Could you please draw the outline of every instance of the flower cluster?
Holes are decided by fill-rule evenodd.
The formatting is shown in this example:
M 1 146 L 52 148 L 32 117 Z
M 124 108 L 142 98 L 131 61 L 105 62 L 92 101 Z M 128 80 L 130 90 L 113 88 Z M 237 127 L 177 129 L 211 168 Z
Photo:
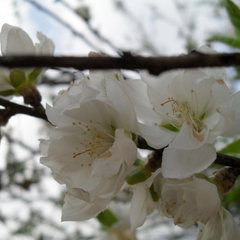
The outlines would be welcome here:
M 161 215 L 173 219 L 175 224 L 185 227 L 198 223 L 200 227 L 198 239 L 240 239 L 240 232 L 229 212 L 222 207 L 218 189 L 213 180 L 201 173 L 213 163 L 216 158 L 214 143 L 218 136 L 230 136 L 239 132 L 239 112 L 235 111 L 236 107 L 240 102 L 240 93 L 233 94 L 224 81 L 224 73 L 220 70 L 196 69 L 174 71 L 157 76 L 152 76 L 143 72 L 140 79 L 132 80 L 127 80 L 118 72 L 92 72 L 65 90 L 60 92 L 52 106 L 47 106 L 46 113 L 50 122 L 54 125 L 49 134 L 49 139 L 41 141 L 42 154 L 41 161 L 44 165 L 50 167 L 56 180 L 60 183 L 66 185 L 67 190 L 64 203 L 62 219 L 68 221 L 75 221 L 88 219 L 96 216 L 105 209 L 113 198 L 126 187 L 131 189 L 133 193 L 131 204 L 130 217 L 131 228 L 135 229 L 143 224 L 148 214 L 157 209 Z M 137 160 L 138 142 L 139 137 L 146 140 L 151 149 L 163 149 L 162 166 L 156 172 L 151 172 L 146 166 L 144 162 Z

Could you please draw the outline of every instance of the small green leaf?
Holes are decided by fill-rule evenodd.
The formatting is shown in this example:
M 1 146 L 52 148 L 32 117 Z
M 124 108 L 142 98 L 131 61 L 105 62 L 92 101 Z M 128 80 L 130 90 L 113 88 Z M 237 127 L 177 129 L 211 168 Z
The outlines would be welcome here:
M 12 70 L 10 73 L 10 82 L 12 86 L 16 88 L 23 84 L 25 81 L 26 83 L 26 79 L 25 72 L 20 70 Z
M 39 75 L 41 74 L 42 70 L 41 68 L 36 68 L 31 72 L 30 73 L 28 76 L 28 81 L 35 84 Z
M 113 212 L 108 209 L 105 210 L 99 214 L 98 214 L 96 218 L 98 219 L 101 224 L 105 227 L 110 227 L 117 222 L 118 222 L 118 218 L 113 214 Z
M 136 169 L 130 173 L 130 174 L 126 179 L 127 183 L 131 185 L 139 183 L 144 181 L 148 179 L 151 175 L 151 174 L 150 170 L 147 169 L 143 167 L 141 168 Z
M 171 124 L 161 124 L 160 126 L 174 132 L 178 132 L 180 130 Z
M 232 47 L 239 48 L 240 48 L 240 39 L 233 38 L 219 35 L 215 35 L 208 39 L 209 42 L 211 42 L 215 41 L 224 43 Z
M 220 149 L 219 153 L 228 154 L 240 154 L 240 139 L 237 140 L 231 143 L 225 147 L 221 150 Z
M 230 20 L 233 25 L 235 29 L 235 32 L 238 37 L 240 37 L 240 10 L 238 6 L 233 2 L 230 0 L 225 0 L 224 3 L 224 5 L 226 9 L 229 16 Z

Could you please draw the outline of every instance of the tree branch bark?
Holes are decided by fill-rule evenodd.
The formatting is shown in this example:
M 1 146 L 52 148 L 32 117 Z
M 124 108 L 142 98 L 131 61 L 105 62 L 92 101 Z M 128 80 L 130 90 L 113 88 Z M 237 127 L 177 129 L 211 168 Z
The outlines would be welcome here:
M 43 67 L 54 68 L 58 67 L 73 68 L 80 70 L 93 69 L 101 70 L 114 69 L 119 69 L 138 70 L 143 69 L 147 70 L 151 73 L 157 75 L 165 71 L 175 69 L 180 69 L 184 68 L 188 69 L 202 67 L 217 67 L 240 66 L 240 53 L 229 53 L 209 54 L 197 53 L 199 52 L 185 55 L 175 56 L 144 57 L 142 56 L 134 56 L 129 53 L 125 53 L 122 57 L 111 57 L 107 56 L 89 57 L 69 57 L 71 56 L 64 57 L 42 56 L 10 56 L 0 57 L 0 66 L 10 68 Z

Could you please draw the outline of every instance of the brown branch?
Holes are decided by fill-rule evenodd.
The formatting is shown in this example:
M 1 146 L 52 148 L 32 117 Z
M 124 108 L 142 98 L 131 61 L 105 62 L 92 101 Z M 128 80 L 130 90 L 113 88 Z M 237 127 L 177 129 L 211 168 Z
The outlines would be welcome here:
M 158 57 L 150 57 L 134 56 L 127 52 L 124 56 L 120 57 L 110 57 L 106 56 L 90 57 L 64 57 L 42 56 L 10 56 L 0 57 L 0 66 L 11 68 L 20 67 L 18 68 L 35 67 L 43 67 L 54 68 L 59 67 L 74 68 L 79 70 L 92 69 L 100 69 L 104 70 L 109 69 L 123 69 L 136 70 L 143 69 L 147 70 L 151 73 L 157 75 L 165 71 L 174 69 L 206 67 L 219 67 L 236 66 L 240 65 L 240 53 L 227 53 L 211 54 L 193 53 L 185 55 L 177 56 L 166 57 L 162 56 Z
M 48 121 L 47 117 L 45 113 L 35 108 L 32 108 L 18 104 L 11 102 L 2 98 L 0 98 L 0 105 L 5 107 L 5 109 L 1 109 L 0 112 L 0 125 L 2 125 L 6 124 L 9 119 L 13 116 L 17 114 L 23 114 L 34 117 L 46 120 L 47 121 Z
M 217 155 L 217 159 L 215 161 L 216 164 L 225 165 L 223 166 L 228 166 L 236 168 L 240 168 L 240 158 L 239 158 L 232 156 L 219 153 Z

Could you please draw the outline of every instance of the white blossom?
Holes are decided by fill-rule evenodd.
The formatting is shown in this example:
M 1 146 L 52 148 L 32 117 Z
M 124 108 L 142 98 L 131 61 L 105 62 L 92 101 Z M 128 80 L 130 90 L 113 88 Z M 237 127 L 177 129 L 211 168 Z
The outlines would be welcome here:
M 1 51 L 3 56 L 16 55 L 44 55 L 42 54 L 52 55 L 54 50 L 54 44 L 51 39 L 48 38 L 43 34 L 39 32 L 37 33 L 37 37 L 39 41 L 39 43 L 34 44 L 32 40 L 26 32 L 22 29 L 18 27 L 12 26 L 8 24 L 4 24 L 2 27 L 0 36 L 1 46 Z
M 147 141 L 149 145 L 157 149 L 165 147 L 163 154 L 162 165 L 162 172 L 165 178 L 185 178 L 202 171 L 208 167 L 216 159 L 216 151 L 213 145 L 216 138 L 220 135 L 226 135 L 236 122 L 240 114 L 233 109 L 240 103 L 240 94 L 233 94 L 224 82 L 222 71 L 218 70 L 210 70 L 196 69 L 194 70 L 178 70 L 162 74 L 158 77 L 143 73 L 142 80 L 125 81 L 123 84 L 135 106 L 139 121 L 139 134 Z M 237 123 L 232 132 L 236 130 L 239 125 Z
M 135 130 L 136 126 L 135 112 L 127 98 L 121 89 L 116 79 L 106 79 L 105 89 L 98 89 L 89 86 L 89 81 L 85 78 L 79 83 L 72 86 L 67 90 L 60 93 L 53 107 L 48 106 L 46 112 L 49 119 L 56 127 L 50 133 L 50 140 L 41 140 L 42 153 L 46 156 L 41 158 L 41 162 L 52 169 L 55 179 L 61 183 L 66 184 L 68 194 L 74 197 L 88 202 L 89 204 L 103 202 L 102 206 L 118 193 L 123 185 L 126 176 L 131 170 L 136 159 L 136 146 L 132 138 L 132 134 Z M 72 220 L 69 214 L 63 213 L 64 216 L 68 216 L 68 220 Z M 83 219 L 79 210 L 79 220 Z M 68 202 L 73 198 L 68 198 Z M 63 210 L 70 209 L 65 207 Z
M 206 223 L 209 219 L 217 213 L 220 207 L 220 200 L 217 189 L 215 185 L 203 179 L 192 177 L 191 178 L 178 180 L 176 179 L 164 179 L 160 189 L 156 189 L 160 197 L 158 207 L 161 214 L 168 217 L 173 218 L 175 224 L 180 226 L 185 227 L 192 225 L 198 222 Z
M 240 227 L 237 225 L 229 211 L 228 211 L 222 207 L 221 207 L 219 211 L 209 219 L 209 221 L 205 224 L 200 224 L 199 232 L 198 235 L 197 240 L 235 240 L 240 239 Z
M 1 52 L 3 56 L 20 55 L 52 55 L 54 51 L 54 44 L 51 39 L 50 39 L 43 34 L 37 31 L 37 37 L 39 42 L 34 44 L 32 40 L 29 36 L 23 29 L 7 24 L 3 24 L 0 35 Z M 9 90 L 13 90 L 14 83 L 12 84 L 9 74 L 17 69 L 11 70 L 2 68 L 0 74 L 0 93 Z M 27 80 L 28 76 L 34 69 L 30 69 L 26 70 L 20 70 L 25 77 L 21 80 L 23 82 Z

